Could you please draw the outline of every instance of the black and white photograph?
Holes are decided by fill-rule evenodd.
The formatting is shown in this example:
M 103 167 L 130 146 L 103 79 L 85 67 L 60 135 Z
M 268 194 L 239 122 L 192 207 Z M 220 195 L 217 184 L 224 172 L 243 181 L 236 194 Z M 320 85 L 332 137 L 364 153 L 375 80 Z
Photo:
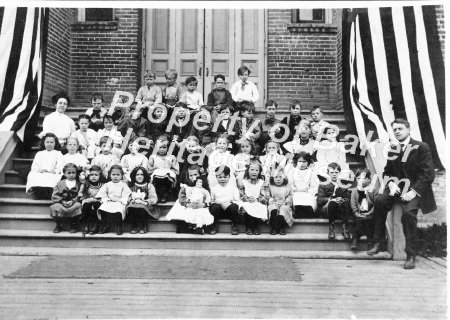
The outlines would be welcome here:
M 446 134 L 446 22 L 450 6 L 440 1 L 7 1 L 0 3 L 0 319 L 438 319 L 448 318 L 447 283 L 446 167 L 450 164 Z

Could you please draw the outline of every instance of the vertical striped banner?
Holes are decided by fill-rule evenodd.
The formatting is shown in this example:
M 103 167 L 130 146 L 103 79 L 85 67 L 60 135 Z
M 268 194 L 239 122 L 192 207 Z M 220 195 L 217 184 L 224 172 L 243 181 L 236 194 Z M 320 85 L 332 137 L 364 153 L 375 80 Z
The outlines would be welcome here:
M 435 6 L 415 6 L 408 7 L 371 8 L 346 10 L 343 28 L 343 55 L 344 75 L 343 94 L 347 119 L 353 118 L 355 122 L 355 130 L 360 140 L 361 148 L 366 144 L 369 132 L 373 132 L 372 139 L 379 139 L 381 144 L 394 140 L 390 122 L 399 117 L 407 119 L 411 125 L 411 138 L 426 142 L 432 150 L 436 167 L 445 167 L 447 158 L 446 150 L 445 125 L 445 71 L 437 29 Z M 384 167 L 386 160 L 378 154 L 374 162 L 378 162 L 377 167 Z
M 33 118 L 38 116 L 42 90 L 43 42 L 45 8 L 27 8 L 1 7 L 0 12 L 0 131 L 14 131 L 23 142 L 29 122 L 34 123 Z

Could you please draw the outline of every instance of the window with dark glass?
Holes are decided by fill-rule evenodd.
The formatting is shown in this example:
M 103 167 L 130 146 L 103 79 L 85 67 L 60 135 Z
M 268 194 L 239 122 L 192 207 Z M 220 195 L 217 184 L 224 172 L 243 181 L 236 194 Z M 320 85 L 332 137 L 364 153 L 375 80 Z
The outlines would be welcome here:
M 325 23 L 325 9 L 294 9 L 293 12 L 292 22 L 295 23 L 305 23 L 309 22 L 318 23 Z
M 85 21 L 112 21 L 113 19 L 113 9 L 111 8 L 86 8 L 85 11 Z

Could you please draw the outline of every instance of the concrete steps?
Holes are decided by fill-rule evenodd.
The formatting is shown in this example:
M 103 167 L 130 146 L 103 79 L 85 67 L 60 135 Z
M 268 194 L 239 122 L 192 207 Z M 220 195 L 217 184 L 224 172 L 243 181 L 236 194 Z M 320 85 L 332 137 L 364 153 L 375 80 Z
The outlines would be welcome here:
M 302 234 L 296 233 L 289 233 L 285 236 L 265 234 L 256 236 L 243 233 L 234 236 L 228 233 L 219 233 L 212 235 L 177 234 L 172 232 L 149 232 L 145 234 L 135 234 L 125 233 L 119 237 L 113 233 L 90 235 L 84 235 L 80 232 L 76 233 L 63 232 L 55 234 L 50 230 L 16 230 L 0 229 L 0 246 L 41 247 L 92 248 L 154 249 L 184 249 L 209 250 L 231 250 L 239 248 L 239 250 L 278 250 L 301 251 L 349 251 L 349 242 L 343 240 L 342 236 L 337 235 L 336 240 L 328 240 L 327 234 L 307 233 Z M 367 250 L 365 244 L 361 243 L 360 250 Z

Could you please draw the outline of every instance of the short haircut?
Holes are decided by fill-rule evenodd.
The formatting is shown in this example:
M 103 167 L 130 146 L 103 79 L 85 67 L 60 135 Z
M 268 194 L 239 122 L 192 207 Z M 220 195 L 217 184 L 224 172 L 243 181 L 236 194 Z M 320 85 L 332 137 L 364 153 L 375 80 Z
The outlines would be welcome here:
M 316 111 L 314 110 L 319 110 L 323 115 L 323 111 L 321 107 L 319 106 L 313 106 L 311 110 L 311 112 Z
M 46 149 L 45 146 L 45 140 L 50 137 L 51 139 L 52 137 L 55 141 L 55 145 L 54 149 L 58 151 L 61 149 L 61 144 L 60 144 L 58 139 L 56 135 L 52 133 L 46 133 L 42 138 L 40 142 L 40 148 L 39 148 L 41 151 Z
M 198 138 L 195 136 L 191 136 L 193 135 L 189 136 L 186 138 L 186 142 L 194 141 L 195 142 L 198 144 L 200 143 Z
M 246 66 L 242 66 L 238 69 L 237 73 L 240 77 L 241 76 L 246 72 L 248 72 L 248 75 L 252 74 L 251 73 L 250 69 Z
M 290 104 L 289 106 L 291 110 L 293 108 L 297 105 L 299 105 L 301 110 L 301 107 L 302 109 L 301 102 L 298 100 L 293 100 Z
M 242 101 L 240 104 L 240 111 L 242 112 L 246 111 L 255 113 L 255 106 L 253 102 L 249 101 Z
M 168 78 L 171 76 L 173 76 L 176 80 L 178 76 L 178 72 L 174 69 L 170 69 L 165 72 L 165 77 Z
M 87 119 L 90 123 L 91 121 L 91 117 L 89 115 L 85 114 L 80 114 L 78 117 L 78 121 L 82 120 L 83 119 Z
M 228 135 L 227 133 L 223 133 L 219 135 L 218 135 L 215 140 L 216 143 L 219 139 L 225 139 L 228 145 L 229 141 L 228 139 Z
M 156 77 L 155 73 L 149 70 L 148 69 L 146 73 L 145 73 L 143 78 L 145 79 L 147 78 L 151 78 L 155 79 Z
M 198 81 L 196 77 L 192 76 L 188 76 L 190 77 L 186 78 L 185 83 L 186 86 L 191 83 L 195 83 L 196 86 L 198 82 Z
M 108 173 L 108 178 L 109 180 L 112 172 L 112 170 L 120 170 L 120 171 L 123 177 L 124 173 L 124 172 L 121 166 L 122 165 L 112 165 L 109 170 Z
M 105 114 L 104 118 L 103 116 L 103 124 L 105 124 L 105 120 L 111 120 L 114 124 L 114 120 L 112 116 L 108 114 Z
M 80 145 L 80 144 L 77 138 L 76 137 L 72 137 L 72 136 L 68 138 L 67 137 L 66 144 L 68 144 L 69 140 L 75 140 L 78 146 Z
M 307 162 L 309 166 L 312 162 L 312 157 L 309 153 L 304 151 L 300 151 L 300 152 L 295 154 L 292 161 L 293 161 L 293 164 L 296 168 L 299 159 L 302 158 L 307 161 Z
M 221 80 L 225 81 L 225 76 L 221 74 L 218 74 L 214 76 L 214 80 L 216 83 L 217 79 L 223 79 Z
M 391 126 L 392 128 L 394 123 L 401 124 L 405 125 L 408 129 L 410 128 L 410 124 L 406 119 L 402 118 L 396 118 L 393 122 L 392 120 Z
M 363 173 L 365 173 L 365 178 L 369 178 L 370 180 L 372 173 L 368 168 L 361 168 L 357 170 L 355 177 L 357 178 Z
M 176 103 L 174 107 L 175 108 L 186 108 L 184 109 L 188 108 L 186 103 L 180 101 Z
M 327 169 L 328 172 L 328 169 L 339 170 L 337 171 L 341 172 L 341 166 L 338 164 L 334 162 L 330 162 L 332 163 L 328 164 Z
M 264 146 L 264 149 L 266 149 L 268 145 L 272 143 L 276 145 L 278 150 L 280 150 L 280 145 L 279 143 L 275 141 L 270 139 L 270 140 L 267 141 Z
M 100 100 L 103 102 L 103 95 L 100 93 L 93 93 L 90 100 L 91 103 L 95 100 L 99 99 Z
M 170 139 L 169 135 L 165 133 L 163 134 L 162 134 L 158 136 L 157 136 L 156 140 L 163 141 L 167 141 L 167 143 Z
M 139 170 L 140 170 L 143 172 L 144 180 L 143 182 L 146 183 L 150 182 L 150 176 L 148 172 L 144 167 L 140 166 L 139 166 L 135 168 L 134 168 L 130 174 L 130 179 L 133 184 L 137 183 L 136 182 L 136 176 Z
M 231 171 L 229 167 L 225 165 L 224 165 L 217 167 L 215 170 L 215 175 L 225 174 L 225 176 L 230 176 L 230 173 Z
M 278 107 L 278 105 L 276 101 L 272 100 L 268 100 L 265 105 L 265 109 L 266 108 L 269 106 L 275 106 L 276 110 Z
M 68 164 L 64 165 L 63 170 L 62 170 L 64 174 L 65 174 L 67 170 L 71 169 L 75 169 L 76 172 L 77 170 L 77 166 L 73 163 L 66 163 Z
M 108 136 L 104 136 L 100 138 L 99 142 L 99 146 L 102 146 L 103 144 L 107 144 L 109 139 L 110 139 L 110 137 Z M 111 144 L 113 143 L 113 141 L 111 138 Z

